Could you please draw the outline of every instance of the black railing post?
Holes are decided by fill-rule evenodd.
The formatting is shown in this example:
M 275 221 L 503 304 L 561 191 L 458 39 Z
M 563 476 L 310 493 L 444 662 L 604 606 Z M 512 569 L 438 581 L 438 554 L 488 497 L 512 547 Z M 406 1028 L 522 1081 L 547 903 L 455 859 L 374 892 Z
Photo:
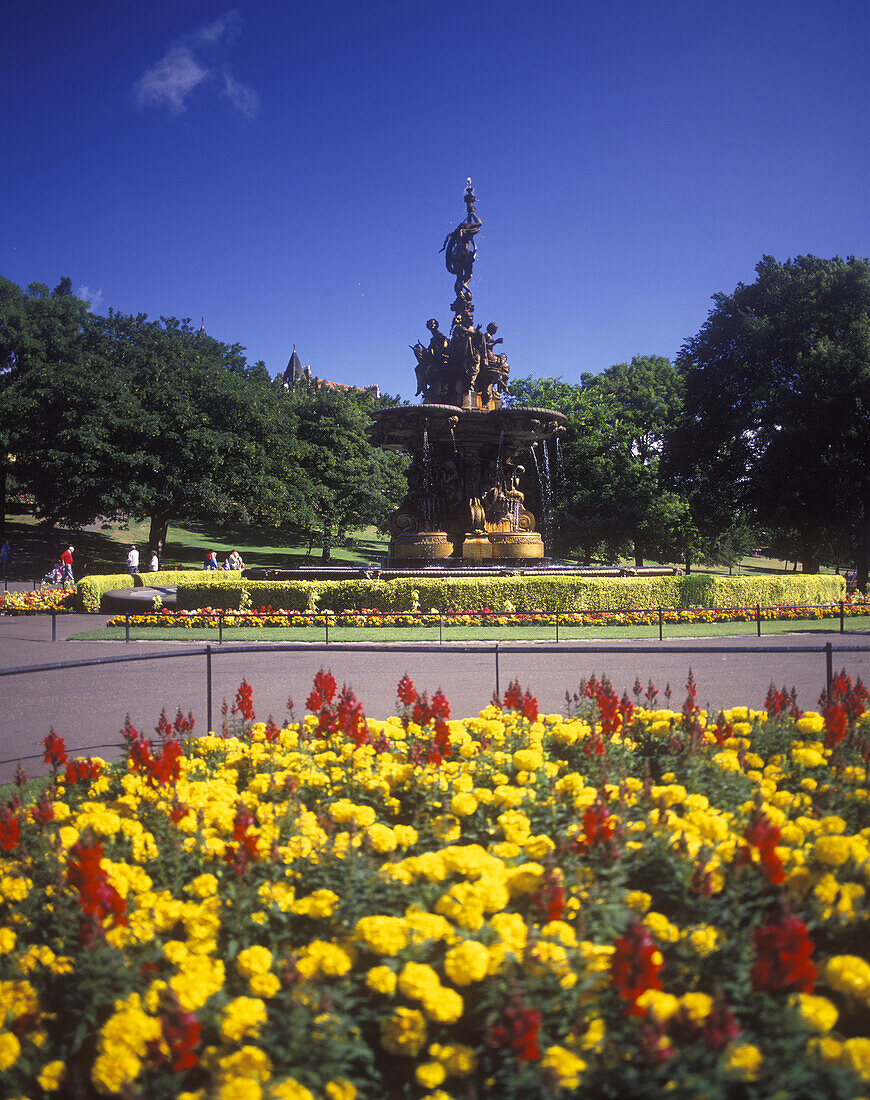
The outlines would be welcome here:
M 443 623 L 442 614 L 439 610 L 438 614 L 439 636 L 439 644 L 443 644 L 443 632 L 442 627 Z
M 833 679 L 833 660 L 832 655 L 833 651 L 831 642 L 827 642 L 825 645 L 826 671 L 826 691 L 829 702 Z
M 500 688 L 499 665 L 499 644 L 496 640 L 495 647 L 495 691 L 496 697 L 500 698 Z
M 125 642 L 129 643 L 130 639 L 130 617 L 129 613 L 125 613 Z
M 840 634 L 844 633 L 844 601 L 841 599 L 839 602 Z
M 558 645 L 559 642 L 559 612 L 557 611 L 555 615 L 555 640 Z
M 761 612 L 760 605 L 756 603 L 756 614 L 757 636 L 760 637 L 761 635 Z
M 210 645 L 206 645 L 206 689 L 207 733 L 212 733 L 212 650 Z
M 329 644 L 329 618 L 328 614 L 324 613 L 325 637 L 325 644 Z
M 57 619 L 56 613 L 53 609 L 51 612 L 52 626 L 52 642 L 57 642 L 57 635 L 56 631 Z
M 223 644 L 223 613 L 219 611 L 218 616 L 219 640 L 219 644 Z
M 661 606 L 659 605 L 658 610 L 659 641 L 663 640 L 663 611 Z

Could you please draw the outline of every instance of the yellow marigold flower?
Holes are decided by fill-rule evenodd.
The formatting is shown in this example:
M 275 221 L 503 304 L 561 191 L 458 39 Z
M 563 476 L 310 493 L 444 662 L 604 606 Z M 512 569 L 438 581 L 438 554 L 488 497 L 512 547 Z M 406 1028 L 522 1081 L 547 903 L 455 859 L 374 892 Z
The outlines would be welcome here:
M 849 955 L 841 955 L 830 958 L 824 966 L 824 977 L 828 984 L 836 991 L 850 995 L 870 1003 L 870 964 L 861 957 Z
M 549 836 L 539 834 L 528 838 L 523 847 L 526 856 L 530 859 L 538 861 L 545 859 L 555 848 L 555 844 Z
M 11 928 L 3 927 L 0 930 L 0 954 L 9 954 L 14 950 L 16 942 L 16 934 Z
M 354 929 L 354 937 L 362 942 L 374 954 L 393 956 L 407 946 L 408 938 L 405 923 L 400 917 L 373 915 L 360 918 Z
M 839 1014 L 837 1009 L 830 1000 L 824 997 L 803 993 L 798 993 L 792 998 L 792 1002 L 797 1006 L 805 1023 L 816 1032 L 822 1033 L 831 1031 L 836 1024 Z
M 266 947 L 259 945 L 254 945 L 241 951 L 237 957 L 235 965 L 238 973 L 243 977 L 250 978 L 256 975 L 267 973 L 271 968 L 273 960 L 272 952 Z
M 178 998 L 180 1004 L 185 1011 L 194 1012 L 203 1006 L 208 998 L 222 989 L 224 983 L 225 973 L 223 961 L 199 955 L 189 955 L 184 961 L 182 969 L 169 980 L 169 985 Z
M 438 815 L 432 818 L 430 823 L 435 836 L 445 843 L 451 844 L 457 841 L 461 835 L 461 829 L 458 818 L 451 813 Z
M 448 1076 L 466 1076 L 474 1071 L 476 1063 L 474 1049 L 466 1045 L 457 1043 L 443 1044 L 434 1043 L 429 1048 L 429 1054 L 440 1061 Z
M 397 983 L 397 976 L 389 967 L 382 965 L 369 969 L 366 975 L 366 985 L 371 989 L 376 992 L 388 995 L 394 993 Z
M 351 1082 L 344 1078 L 336 1078 L 326 1083 L 324 1087 L 324 1092 L 327 1100 L 355 1100 L 357 1093 L 357 1089 Z
M 806 711 L 801 718 L 796 721 L 795 725 L 798 731 L 806 736 L 814 736 L 820 734 L 824 729 L 824 719 L 822 715 L 816 712 Z
M 253 975 L 249 980 L 249 987 L 250 991 L 255 997 L 268 998 L 275 996 L 279 991 L 281 987 L 280 979 L 273 973 Z
M 446 1075 L 446 1071 L 441 1063 L 437 1061 L 423 1063 L 417 1066 L 415 1070 L 415 1076 L 418 1083 L 424 1088 L 430 1089 L 438 1087 L 445 1079 Z
M 641 915 L 647 912 L 651 903 L 651 895 L 645 892 L 638 890 L 634 890 L 627 893 L 625 897 L 625 903 L 632 911 Z
M 407 962 L 403 968 L 398 978 L 398 990 L 409 999 L 422 1000 L 429 990 L 440 987 L 440 980 L 436 971 L 430 966 L 413 962 Z
M 701 992 L 687 992 L 679 998 L 680 1006 L 685 1009 L 691 1018 L 697 1023 L 701 1023 L 709 1016 L 713 1003 L 712 999 L 708 994 Z
M 637 999 L 637 1005 L 642 1009 L 651 1011 L 656 1019 L 661 1022 L 669 1020 L 679 1008 L 679 999 L 675 996 L 661 990 L 647 989 Z
M 315 1100 L 314 1094 L 307 1088 L 293 1078 L 288 1078 L 279 1084 L 270 1086 L 269 1095 L 270 1100 Z
M 212 873 L 205 873 L 198 876 L 191 882 L 187 888 L 190 892 L 201 898 L 205 898 L 216 894 L 218 887 L 218 880 Z
M 589 1022 L 587 1028 L 580 1041 L 580 1049 L 598 1052 L 603 1047 L 606 1031 L 605 1025 L 603 1019 L 599 1018 L 595 1018 Z
M 458 817 L 465 817 L 470 816 L 475 813 L 479 805 L 478 800 L 472 792 L 462 792 L 453 796 L 450 803 L 450 809 L 451 813 Z
M 229 1083 L 239 1086 L 249 1081 L 258 1085 L 268 1080 L 272 1070 L 271 1062 L 266 1052 L 252 1045 L 244 1045 L 237 1050 L 220 1058 L 218 1062 L 218 1071 L 222 1086 L 219 1095 L 222 1099 L 225 1094 L 224 1090 Z
M 398 846 L 398 842 L 393 829 L 379 822 L 375 822 L 366 829 L 366 836 L 374 851 L 381 854 L 385 854 L 394 851 Z
M 290 910 L 297 914 L 317 918 L 327 918 L 332 916 L 340 900 L 338 895 L 330 889 L 319 889 L 306 897 L 298 899 L 290 905 Z
M 489 962 L 489 953 L 484 945 L 476 941 L 468 940 L 450 949 L 446 954 L 444 961 L 445 972 L 448 978 L 456 985 L 463 986 L 483 980 L 487 973 Z
M 736 752 L 732 750 L 727 750 L 713 755 L 712 762 L 723 771 L 730 772 L 739 772 L 741 769 L 739 759 Z
M 688 931 L 687 936 L 695 952 L 701 957 L 706 957 L 717 949 L 721 934 L 716 928 L 710 925 L 703 925 Z
M 426 1022 L 424 1016 L 418 1010 L 400 1006 L 389 1017 L 381 1021 L 381 1044 L 388 1053 L 415 1057 L 426 1042 Z
M 555 1045 L 548 1048 L 544 1053 L 541 1064 L 544 1069 L 552 1072 L 555 1076 L 560 1087 L 568 1089 L 576 1089 L 579 1085 L 580 1076 L 586 1068 L 586 1063 L 572 1052 L 561 1046 Z
M 423 1009 L 429 1019 L 439 1023 L 452 1024 L 461 1018 L 464 1007 L 464 1002 L 462 996 L 454 990 L 439 986 L 426 989 L 422 1001 Z
M 756 1046 L 744 1043 L 734 1045 L 728 1048 L 725 1054 L 725 1067 L 736 1074 L 741 1080 L 748 1081 L 756 1080 L 762 1063 L 762 1054 Z
M 47 1092 L 57 1091 L 62 1083 L 65 1075 L 65 1065 L 63 1061 L 59 1060 L 55 1060 L 44 1065 L 37 1078 L 38 1083 L 43 1090 Z
M 825 762 L 824 756 L 818 750 L 801 747 L 801 748 L 796 747 L 792 749 L 791 755 L 793 763 L 800 767 L 814 768 L 823 766 Z
M 837 815 L 829 815 L 822 818 L 818 823 L 818 831 L 823 834 L 841 834 L 845 832 L 846 828 L 846 823 L 844 819 Z
M 405 848 L 411 847 L 418 842 L 418 832 L 413 826 L 401 824 L 397 824 L 393 829 L 395 835 L 399 846 Z
M 862 1037 L 855 1037 L 844 1040 L 839 1060 L 840 1064 L 851 1070 L 863 1080 L 870 1082 L 870 1038 Z
M 529 748 L 515 751 L 512 757 L 512 763 L 515 770 L 533 772 L 542 767 L 544 762 L 542 754 L 538 750 Z
M 229 1003 L 224 1010 L 220 1025 L 220 1030 L 223 1038 L 231 1042 L 239 1042 L 243 1037 L 248 1036 L 256 1037 L 260 1029 L 267 1021 L 266 1007 L 262 999 L 243 996 L 237 998 Z
M 851 855 L 850 838 L 834 834 L 825 834 L 817 838 L 813 846 L 812 855 L 814 859 L 828 866 L 837 867 L 841 866 L 847 862 Z
M 33 885 L 32 880 L 19 875 L 5 875 L 0 880 L 0 896 L 11 902 L 18 902 L 26 899 Z
M 661 913 L 651 911 L 644 916 L 644 924 L 658 941 L 664 943 L 676 943 L 680 938 L 680 930 Z
M 352 967 L 352 960 L 347 951 L 335 944 L 321 940 L 314 940 L 303 949 L 297 961 L 297 966 L 300 972 L 306 979 L 310 980 L 317 976 L 339 977 L 345 974 Z
M 18 1038 L 10 1031 L 2 1031 L 0 1034 L 0 1071 L 4 1071 L 12 1067 L 19 1057 L 21 1050 L 20 1044 Z

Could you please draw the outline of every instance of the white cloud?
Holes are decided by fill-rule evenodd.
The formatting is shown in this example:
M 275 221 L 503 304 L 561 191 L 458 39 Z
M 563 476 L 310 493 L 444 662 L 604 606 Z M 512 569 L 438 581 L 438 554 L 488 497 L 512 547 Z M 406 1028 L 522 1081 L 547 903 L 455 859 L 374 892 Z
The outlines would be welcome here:
M 259 98 L 253 89 L 236 80 L 222 58 L 241 31 L 241 18 L 235 9 L 230 9 L 213 21 L 170 43 L 164 55 L 141 75 L 134 88 L 137 103 L 142 107 L 166 108 L 175 115 L 186 111 L 190 94 L 199 86 L 213 83 L 221 89 L 221 94 L 235 111 L 249 119 L 256 116 L 259 106 Z M 222 73 L 221 82 L 215 80 Z
M 196 62 L 189 50 L 181 46 L 170 47 L 162 58 L 142 74 L 135 87 L 137 102 L 142 106 L 168 107 L 172 113 L 178 114 L 186 110 L 186 100 L 195 87 L 209 76 L 209 72 Z
M 259 98 L 254 90 L 240 83 L 227 73 L 224 78 L 224 95 L 235 109 L 249 119 L 255 117 L 259 108 Z
M 96 291 L 91 291 L 87 285 L 80 285 L 76 292 L 76 297 L 88 302 L 92 311 L 97 312 L 103 306 L 103 288 Z

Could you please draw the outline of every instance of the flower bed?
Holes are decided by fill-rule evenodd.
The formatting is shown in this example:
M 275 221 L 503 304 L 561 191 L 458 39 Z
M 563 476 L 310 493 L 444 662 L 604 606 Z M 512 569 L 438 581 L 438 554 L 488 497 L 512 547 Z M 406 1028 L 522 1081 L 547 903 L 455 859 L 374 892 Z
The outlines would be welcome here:
M 75 596 L 75 588 L 43 587 L 37 589 L 21 591 L 6 591 L 0 595 L 0 614 L 11 615 L 34 614 L 52 612 L 72 612 Z
M 659 622 L 659 608 L 612 611 L 556 612 L 537 611 L 533 612 L 496 611 L 487 608 L 466 611 L 385 613 L 377 609 L 347 610 L 337 613 L 330 611 L 294 611 L 267 607 L 247 612 L 208 608 L 176 611 L 165 609 L 142 615 L 116 615 L 108 619 L 107 626 L 155 626 L 180 628 L 230 626 L 267 627 L 309 627 L 328 623 L 333 626 L 368 627 L 432 627 L 441 624 L 445 626 L 496 626 L 555 625 L 588 627 L 617 626 L 656 626 Z M 840 604 L 820 605 L 781 605 L 774 607 L 694 608 L 661 608 L 661 623 L 670 625 L 765 621 L 822 620 L 840 618 Z M 844 618 L 870 615 L 870 604 L 862 597 L 843 601 L 842 611 Z
M 125 761 L 71 760 L 54 730 L 43 742 L 54 779 L 36 798 L 14 799 L 0 814 L 0 1068 L 8 1095 L 288 1098 L 533 1098 L 569 1096 L 859 1097 L 870 1079 L 870 948 L 866 891 L 870 867 L 867 692 L 841 673 L 817 712 L 801 715 L 792 696 L 772 689 L 761 712 L 738 707 L 710 719 L 698 707 L 691 673 L 682 710 L 657 710 L 653 684 L 620 698 L 606 681 L 582 684 L 563 716 L 538 714 L 537 701 L 516 684 L 477 717 L 454 721 L 444 694 L 420 695 L 406 676 L 399 682 L 396 718 L 368 721 L 355 695 L 321 670 L 300 721 L 256 721 L 252 688 L 243 681 L 221 735 L 195 736 L 193 717 L 161 718 L 153 739 L 125 724 Z

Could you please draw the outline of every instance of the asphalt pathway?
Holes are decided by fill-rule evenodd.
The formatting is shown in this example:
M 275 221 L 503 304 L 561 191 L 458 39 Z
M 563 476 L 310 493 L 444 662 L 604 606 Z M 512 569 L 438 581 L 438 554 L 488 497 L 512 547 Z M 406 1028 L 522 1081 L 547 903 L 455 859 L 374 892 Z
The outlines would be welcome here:
M 257 717 L 284 719 L 288 697 L 294 697 L 296 717 L 301 716 L 314 675 L 320 667 L 330 668 L 339 683 L 350 683 L 370 717 L 382 718 L 396 711 L 395 688 L 406 671 L 421 691 L 445 690 L 455 716 L 474 715 L 491 700 L 497 682 L 502 692 L 513 677 L 534 693 L 545 712 L 564 712 L 566 692 L 573 693 L 584 678 L 607 675 L 621 694 L 639 679 L 645 687 L 650 679 L 660 689 L 659 706 L 667 683 L 672 687 L 671 707 L 680 709 L 690 666 L 698 685 L 698 703 L 711 711 L 738 704 L 761 708 L 770 683 L 796 689 L 800 706 L 814 709 L 826 678 L 825 642 L 832 643 L 832 667 L 870 682 L 870 636 L 856 632 L 841 635 L 835 630 L 800 634 L 634 642 L 613 640 L 561 643 L 498 643 L 460 643 L 438 646 L 407 643 L 370 648 L 364 643 L 283 646 L 225 644 L 211 647 L 212 728 L 220 728 L 222 700 L 232 701 L 243 676 L 252 684 Z M 113 757 L 127 713 L 139 731 L 151 735 L 163 707 L 172 718 L 179 707 L 193 711 L 198 731 L 205 730 L 208 710 L 206 645 L 185 640 L 162 642 L 76 642 L 67 638 L 105 622 L 105 615 L 56 617 L 57 640 L 53 642 L 51 616 L 0 617 L 0 672 L 29 666 L 112 657 L 128 658 L 124 662 L 0 675 L 0 784 L 11 779 L 20 758 L 28 775 L 42 774 L 41 741 L 52 727 L 73 751 Z M 130 662 L 132 655 L 151 659 Z

